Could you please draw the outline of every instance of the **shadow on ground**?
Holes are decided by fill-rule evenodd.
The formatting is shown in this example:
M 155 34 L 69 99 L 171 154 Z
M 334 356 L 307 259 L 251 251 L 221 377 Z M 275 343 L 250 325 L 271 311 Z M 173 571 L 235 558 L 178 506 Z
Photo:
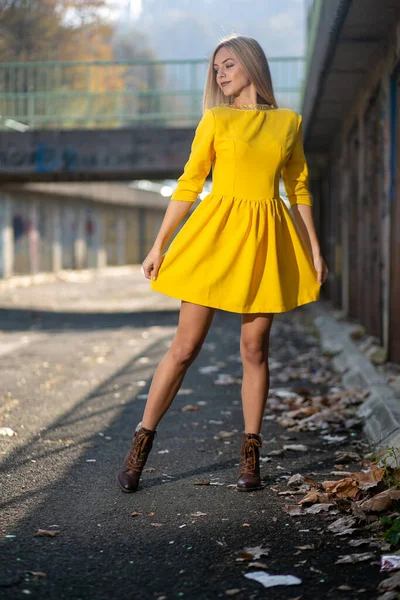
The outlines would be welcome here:
M 165 352 L 168 336 L 147 347 L 143 364 L 141 354 L 126 364 L 70 410 L 62 413 L 50 426 L 10 452 L 2 466 L 5 492 L 1 506 L 4 533 L 16 537 L 1 539 L 2 589 L 5 598 L 20 598 L 24 594 L 43 599 L 73 599 L 194 598 L 204 600 L 226 597 L 225 590 L 237 589 L 234 597 L 240 600 L 252 598 L 316 600 L 320 598 L 356 598 L 337 591 L 338 584 L 351 582 L 352 587 L 367 587 L 372 568 L 364 565 L 343 565 L 340 574 L 331 567 L 339 553 L 344 553 L 346 542 L 321 534 L 321 517 L 309 515 L 306 522 L 289 518 L 283 510 L 284 501 L 269 488 L 283 473 L 329 469 L 333 459 L 317 437 L 306 433 L 289 434 L 290 439 L 309 444 L 309 455 L 278 460 L 283 470 L 277 471 L 277 461 L 263 465 L 264 490 L 253 493 L 239 493 L 234 486 L 237 477 L 242 426 L 240 383 L 216 386 L 214 374 L 199 374 L 199 367 L 221 363 L 219 371 L 240 379 L 242 371 L 239 355 L 240 317 L 217 311 L 204 347 L 186 375 L 181 391 L 161 423 L 147 467 L 155 470 L 145 473 L 139 493 L 123 494 L 114 480 L 141 415 L 154 368 Z M 108 315 L 34 313 L 43 331 L 61 331 L 65 326 L 84 331 L 95 328 L 170 326 L 178 320 L 175 312 Z M 292 311 L 289 316 L 277 318 L 272 330 L 270 355 L 283 363 L 292 359 L 293 352 L 318 351 L 311 335 L 305 339 L 295 326 L 307 319 L 306 311 Z M 239 552 L 246 547 L 264 546 L 270 549 L 269 557 L 261 557 L 272 574 L 295 574 L 303 580 L 302 586 L 266 589 L 244 577 L 247 565 L 239 560 Z M 33 317 L 26 311 L 0 311 L 0 320 L 11 328 L 23 330 Z M 279 444 L 280 436 L 288 433 L 273 422 L 264 422 L 264 453 Z M 60 529 L 57 537 L 34 537 L 38 529 Z M 313 543 L 316 551 L 299 556 L 295 546 Z M 139 393 L 130 391 L 130 382 L 139 379 L 146 382 Z M 217 437 L 221 429 L 234 434 L 225 442 Z M 30 572 L 45 572 L 47 577 L 26 575 Z M 199 410 L 182 410 L 188 403 Z M 362 598 L 374 598 L 373 592 L 367 591 Z M 193 485 L 207 480 L 212 485 Z M 104 425 L 111 411 L 114 417 Z

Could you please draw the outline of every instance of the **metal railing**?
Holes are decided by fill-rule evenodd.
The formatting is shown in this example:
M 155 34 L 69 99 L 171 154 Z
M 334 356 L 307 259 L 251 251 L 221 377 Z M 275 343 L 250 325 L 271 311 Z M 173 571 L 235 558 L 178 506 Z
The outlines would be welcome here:
M 201 113 L 202 96 L 208 61 L 203 59 L 193 60 L 140 60 L 121 62 L 26 62 L 0 63 L 0 128 L 5 129 L 9 127 L 22 130 L 26 128 L 115 128 L 133 125 L 160 125 L 185 126 L 197 124 Z M 273 57 L 269 59 L 278 104 L 299 110 L 301 88 L 305 72 L 305 57 Z
M 310 0 L 307 9 L 307 37 L 306 58 L 307 66 L 308 66 L 311 54 L 315 41 L 316 33 L 318 25 L 320 18 L 322 6 L 322 0 Z

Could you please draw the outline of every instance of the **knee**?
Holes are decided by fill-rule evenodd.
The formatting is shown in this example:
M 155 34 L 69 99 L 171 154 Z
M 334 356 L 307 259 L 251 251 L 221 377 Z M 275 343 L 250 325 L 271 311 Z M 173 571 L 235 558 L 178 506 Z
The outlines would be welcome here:
M 175 339 L 170 347 L 170 354 L 173 360 L 177 363 L 183 365 L 189 365 L 193 362 L 197 355 L 200 349 L 198 345 L 188 340 L 183 341 Z
M 267 360 L 267 348 L 265 342 L 261 340 L 247 339 L 242 338 L 240 344 L 240 349 L 241 355 L 243 362 L 246 362 L 258 365 L 261 364 Z

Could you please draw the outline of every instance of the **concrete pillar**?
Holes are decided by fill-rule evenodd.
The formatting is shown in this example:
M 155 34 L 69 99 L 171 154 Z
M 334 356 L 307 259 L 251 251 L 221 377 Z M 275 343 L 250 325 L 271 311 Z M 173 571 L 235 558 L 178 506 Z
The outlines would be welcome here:
M 0 195 L 0 277 L 3 278 L 11 277 L 13 274 L 14 250 L 14 240 L 12 222 L 12 201 L 8 196 Z
M 349 237 L 350 233 L 349 228 L 349 204 L 352 200 L 350 196 L 350 174 L 348 168 L 346 168 L 346 162 L 344 159 L 341 164 L 342 172 L 341 201 L 342 205 L 341 217 L 342 235 L 342 307 L 346 315 L 349 315 L 350 282 L 350 278 L 352 275 L 350 272 L 350 252 Z M 347 154 L 345 151 L 344 158 L 346 158 Z
M 103 212 L 101 208 L 97 207 L 94 217 L 96 231 L 95 238 L 95 243 L 97 258 L 96 264 L 97 268 L 104 268 L 107 264 L 107 258 L 106 251 L 104 245 L 104 216 Z
M 86 258 L 87 250 L 86 246 L 85 227 L 85 208 L 82 206 L 77 209 L 77 220 L 78 218 L 77 226 L 76 237 L 74 245 L 74 263 L 76 269 L 82 269 L 86 267 Z
M 62 269 L 62 238 L 61 215 L 61 206 L 57 200 L 52 207 L 52 269 L 55 273 Z
M 117 235 L 117 259 L 118 265 L 122 265 L 126 264 L 126 237 L 125 216 L 123 211 L 119 210 L 117 214 L 117 221 L 116 225 Z
M 387 77 L 383 77 L 381 83 L 383 100 L 381 130 L 382 134 L 383 164 L 383 173 L 381 205 L 381 229 L 380 233 L 381 245 L 382 273 L 381 272 L 382 296 L 382 342 L 383 346 L 387 351 L 389 350 L 390 326 L 390 294 L 391 290 L 390 285 L 391 259 L 391 219 L 392 215 L 391 206 L 391 179 L 392 175 L 391 154 L 394 147 L 394 142 L 391 135 L 395 135 L 395 130 L 391 121 L 392 105 L 394 99 L 391 95 L 390 74 Z
M 357 282 L 357 317 L 365 327 L 365 304 L 363 288 L 364 281 L 365 257 L 364 238 L 365 222 L 367 215 L 365 215 L 364 202 L 366 178 L 365 169 L 366 140 L 365 131 L 364 116 L 366 108 L 364 104 L 359 107 L 358 118 L 358 138 L 359 142 L 358 163 L 358 196 L 356 200 L 357 204 L 357 259 L 358 257 L 357 273 L 352 273 L 351 276 L 356 278 Z
M 29 251 L 30 273 L 34 274 L 38 272 L 40 268 L 40 264 L 39 256 L 40 258 L 39 247 L 40 240 L 39 231 L 39 205 L 37 201 L 33 200 L 29 206 L 29 221 L 30 225 L 29 230 Z
M 146 209 L 142 207 L 138 207 L 138 230 L 139 262 L 141 262 L 145 259 L 146 255 Z

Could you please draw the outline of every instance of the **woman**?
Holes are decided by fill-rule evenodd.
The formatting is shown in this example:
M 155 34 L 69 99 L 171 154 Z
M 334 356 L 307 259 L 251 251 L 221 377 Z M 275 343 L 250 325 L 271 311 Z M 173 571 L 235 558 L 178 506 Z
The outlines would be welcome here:
M 311 211 L 312 203 L 308 189 L 308 172 L 303 150 L 301 116 L 291 110 L 277 108 L 267 59 L 261 47 L 253 38 L 232 35 L 218 44 L 210 61 L 203 100 L 204 113 L 195 133 L 190 156 L 173 194 L 154 245 L 141 267 L 153 290 L 182 300 L 177 331 L 170 347 L 155 371 L 142 419 L 136 428 L 133 441 L 117 479 L 124 492 L 136 492 L 140 476 L 152 446 L 157 426 L 178 392 L 187 370 L 199 353 L 217 309 L 240 313 L 242 317 L 240 348 L 243 365 L 242 400 L 245 427 L 242 437 L 238 491 L 260 490 L 259 451 L 262 443 L 261 426 L 269 386 L 268 343 L 274 313 L 287 311 L 318 299 L 321 285 L 327 278 L 328 270 L 321 254 Z M 164 255 L 162 250 L 200 192 L 212 166 L 213 170 L 213 191 L 205 197 L 179 232 Z M 282 175 L 296 224 L 279 195 L 279 180 Z

